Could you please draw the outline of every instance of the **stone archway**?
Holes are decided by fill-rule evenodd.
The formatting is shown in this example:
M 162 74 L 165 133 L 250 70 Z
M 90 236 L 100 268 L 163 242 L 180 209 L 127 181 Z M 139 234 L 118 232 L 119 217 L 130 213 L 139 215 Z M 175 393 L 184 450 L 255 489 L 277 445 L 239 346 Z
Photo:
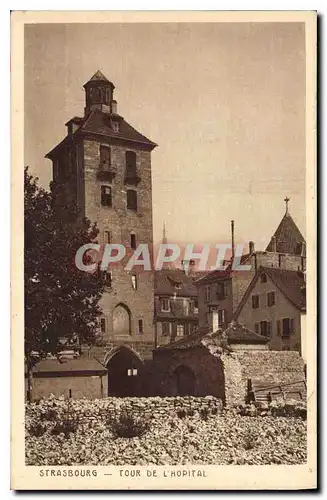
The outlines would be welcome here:
M 108 373 L 108 396 L 125 397 L 140 396 L 140 374 L 143 364 L 142 360 L 137 353 L 127 346 L 122 346 L 114 349 L 107 358 L 106 363 Z
M 114 335 L 131 335 L 131 313 L 129 308 L 123 303 L 118 303 L 113 311 L 113 331 Z
M 172 375 L 174 387 L 174 392 L 179 396 L 190 396 L 195 395 L 196 389 L 196 378 L 194 372 L 187 366 L 183 365 L 179 365 L 174 371 Z

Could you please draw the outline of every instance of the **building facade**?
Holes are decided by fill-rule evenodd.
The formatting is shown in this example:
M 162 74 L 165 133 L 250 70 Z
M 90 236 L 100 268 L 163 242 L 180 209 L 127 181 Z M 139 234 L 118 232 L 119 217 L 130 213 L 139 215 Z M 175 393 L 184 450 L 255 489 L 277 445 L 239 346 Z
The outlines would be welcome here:
M 302 355 L 304 339 L 301 333 L 301 323 L 306 310 L 305 282 L 304 275 L 301 271 L 296 271 L 267 267 L 261 267 L 256 274 L 246 292 L 235 313 L 235 319 L 240 323 L 260 334 L 269 338 L 269 348 L 273 350 L 297 350 Z
M 183 270 L 175 269 L 164 269 L 155 273 L 155 322 L 157 346 L 164 345 L 174 341 L 179 338 L 195 333 L 198 327 L 198 308 L 197 291 L 194 285 L 192 277 L 187 275 Z
M 306 272 L 306 258 L 305 241 L 302 235 L 291 216 L 288 209 L 288 201 L 286 197 L 286 211 L 277 229 L 271 239 L 265 251 L 256 251 L 253 241 L 249 243 L 249 251 L 241 258 L 241 264 L 249 266 L 250 270 L 233 270 L 230 261 L 225 271 L 215 270 L 195 282 L 198 291 L 199 313 L 199 330 L 204 333 L 210 331 L 210 325 L 209 316 L 212 309 L 217 310 L 220 326 L 225 327 L 233 318 L 235 312 L 252 280 L 261 266 L 288 270 Z
M 122 346 L 130 350 L 128 356 L 123 356 L 126 363 L 124 371 L 132 369 L 132 360 L 136 363 L 143 362 L 144 357 L 150 356 L 154 345 L 153 305 L 154 301 L 154 278 L 152 272 L 143 270 L 142 266 L 136 266 L 129 272 L 124 269 L 126 264 L 139 244 L 146 243 L 151 253 L 153 245 L 151 162 L 151 154 L 156 144 L 138 132 L 118 114 L 117 103 L 114 98 L 114 85 L 98 70 L 85 85 L 85 108 L 83 117 L 74 117 L 66 123 L 67 134 L 63 141 L 45 156 L 53 162 L 53 180 L 64 186 L 62 196 L 74 207 L 77 220 L 86 217 L 92 222 L 96 222 L 99 229 L 99 244 L 123 244 L 126 250 L 125 258 L 109 268 L 106 273 L 107 286 L 100 303 L 103 312 L 99 322 L 99 346 L 88 355 L 95 356 L 106 365 L 118 354 L 117 347 Z M 108 385 L 110 391 L 110 379 Z

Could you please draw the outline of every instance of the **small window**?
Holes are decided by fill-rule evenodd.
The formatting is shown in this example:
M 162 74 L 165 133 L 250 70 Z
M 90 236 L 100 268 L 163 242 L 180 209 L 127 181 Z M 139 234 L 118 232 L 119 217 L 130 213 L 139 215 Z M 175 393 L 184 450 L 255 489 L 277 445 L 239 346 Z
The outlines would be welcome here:
M 294 319 L 292 318 L 283 318 L 282 321 L 282 336 L 288 338 L 293 332 L 294 334 Z
M 221 283 L 217 283 L 217 297 L 220 301 L 221 300 L 225 299 L 226 295 L 226 284 L 223 282 L 219 282 Z
M 135 368 L 131 368 L 127 369 L 127 375 L 130 376 L 137 376 L 138 374 L 138 370 Z
M 198 314 L 198 301 L 199 300 L 195 299 L 193 301 L 193 312 L 194 314 Z
M 138 287 L 137 276 L 136 274 L 132 274 L 131 276 L 132 284 L 132 288 L 135 290 L 137 290 Z
M 162 335 L 165 336 L 169 336 L 171 332 L 170 329 L 170 323 L 168 322 L 163 322 L 162 325 Z
M 131 233 L 130 236 L 130 245 L 132 249 L 136 249 L 136 235 L 135 233 Z
M 259 295 L 253 295 L 252 298 L 252 308 L 254 309 L 258 309 L 259 307 Z
M 105 318 L 101 318 L 100 321 L 100 327 L 101 333 L 105 333 L 106 331 L 106 320 Z
M 204 290 L 205 296 L 205 301 L 210 301 L 211 299 L 211 288 L 209 284 L 207 287 L 206 285 Z
M 260 324 L 260 331 L 261 335 L 268 337 L 272 336 L 271 335 L 271 332 L 272 326 L 271 322 L 267 321 L 262 321 Z
M 177 337 L 185 336 L 184 335 L 184 325 L 182 324 L 177 324 L 177 328 L 176 333 Z
M 269 292 L 267 295 L 267 303 L 268 307 L 271 307 L 275 305 L 275 292 Z
M 111 124 L 112 128 L 115 133 L 119 132 L 119 123 L 116 121 L 112 121 Z
M 261 283 L 267 283 L 267 275 L 264 273 L 263 272 L 260 276 L 260 279 Z
M 112 206 L 112 196 L 111 187 L 109 186 L 101 186 L 101 205 L 104 206 Z
M 165 298 L 164 298 L 162 299 L 161 300 L 161 310 L 164 312 L 169 312 L 170 310 L 170 303 L 169 299 Z
M 127 190 L 127 209 L 137 211 L 137 192 L 134 190 Z
M 104 243 L 106 244 L 110 244 L 111 242 L 111 232 L 107 230 L 105 230 L 104 233 Z
M 143 334 L 143 321 L 141 318 L 138 322 L 138 332 L 139 334 Z
M 111 163 L 111 152 L 110 147 L 109 147 L 105 145 L 100 145 L 100 164 L 103 165 L 110 165 Z
M 126 151 L 126 173 L 127 177 L 131 177 L 136 176 L 136 153 L 132 151 Z

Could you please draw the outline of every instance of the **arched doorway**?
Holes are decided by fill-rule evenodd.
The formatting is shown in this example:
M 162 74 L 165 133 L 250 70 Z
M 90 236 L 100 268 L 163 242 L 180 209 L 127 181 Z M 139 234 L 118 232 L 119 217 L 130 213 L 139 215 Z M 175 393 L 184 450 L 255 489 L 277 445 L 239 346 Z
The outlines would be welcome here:
M 107 363 L 108 375 L 108 396 L 124 397 L 133 396 L 139 396 L 140 388 L 140 372 L 143 365 L 141 358 L 128 347 L 123 346 L 116 349 L 116 350 L 110 357 Z
M 179 365 L 173 373 L 173 377 L 176 395 L 180 396 L 195 395 L 196 378 L 193 372 L 189 367 L 183 365 Z
M 131 313 L 128 307 L 124 304 L 120 303 L 114 308 L 113 315 L 113 331 L 114 335 L 131 335 Z

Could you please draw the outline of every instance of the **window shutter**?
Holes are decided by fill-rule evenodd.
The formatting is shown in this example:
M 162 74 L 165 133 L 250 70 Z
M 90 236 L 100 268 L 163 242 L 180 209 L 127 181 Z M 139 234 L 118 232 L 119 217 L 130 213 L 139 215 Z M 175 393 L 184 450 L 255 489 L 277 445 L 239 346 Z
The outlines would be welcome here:
M 280 336 L 281 336 L 281 320 L 277 320 L 277 335 Z
M 258 333 L 259 333 L 259 323 L 255 323 L 255 332 Z
M 267 322 L 267 336 L 271 337 L 272 329 L 272 324 L 271 322 Z
M 294 320 L 294 318 L 291 318 L 290 321 L 290 329 L 291 333 L 295 333 Z

